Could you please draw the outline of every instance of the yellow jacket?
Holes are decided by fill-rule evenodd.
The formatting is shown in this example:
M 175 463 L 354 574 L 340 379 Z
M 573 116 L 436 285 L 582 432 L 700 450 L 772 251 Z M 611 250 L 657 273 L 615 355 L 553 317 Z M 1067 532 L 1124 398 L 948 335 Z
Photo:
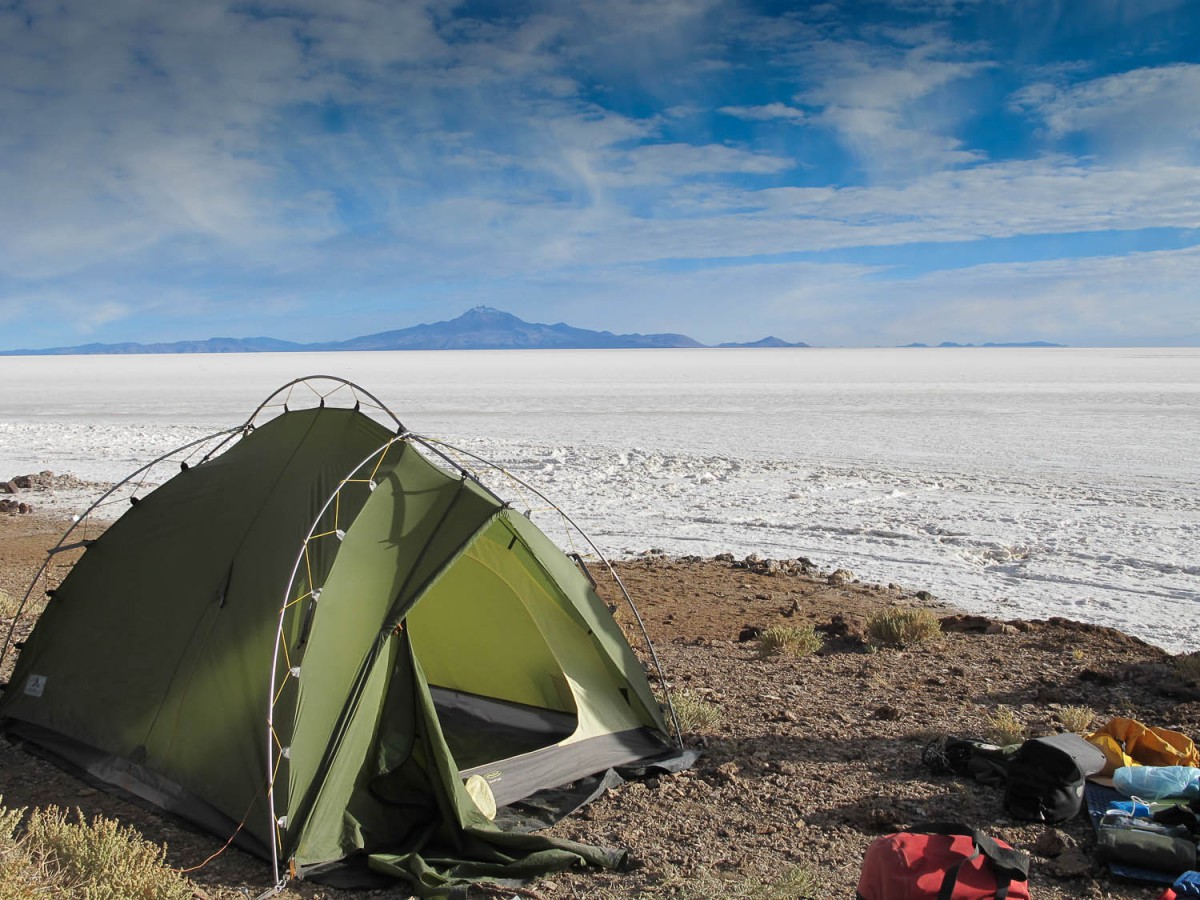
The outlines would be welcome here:
M 1192 739 L 1180 733 L 1157 727 L 1149 727 L 1136 720 L 1117 716 L 1095 732 L 1084 737 L 1104 752 L 1106 759 L 1106 765 L 1101 775 L 1111 775 L 1118 767 L 1138 765 L 1163 766 L 1200 766 L 1200 755 Z

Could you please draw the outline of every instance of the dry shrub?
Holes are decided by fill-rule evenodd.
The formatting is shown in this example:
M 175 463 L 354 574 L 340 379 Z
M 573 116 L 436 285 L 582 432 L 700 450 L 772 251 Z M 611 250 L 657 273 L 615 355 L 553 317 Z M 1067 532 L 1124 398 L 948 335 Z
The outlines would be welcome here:
M 77 809 L 73 818 L 57 807 L 51 806 L 31 813 L 24 835 L 16 842 L 26 857 L 22 868 L 27 878 L 41 880 L 39 892 L 29 895 L 96 900 L 192 900 L 193 888 L 185 878 L 165 864 L 165 847 L 147 843 L 136 830 L 100 816 L 86 821 Z M 6 883 L 0 885 L 0 897 L 23 897 L 19 892 L 9 893 Z
M 25 809 L 11 810 L 0 806 L 0 896 L 9 900 L 32 900 L 52 894 L 53 888 L 51 879 L 29 852 L 25 843 L 17 834 Z
M 1200 683 L 1200 651 L 1190 652 L 1174 657 L 1174 666 L 1179 676 L 1189 683 L 1196 684 Z
M 732 879 L 702 868 L 685 872 L 670 865 L 664 867 L 660 881 L 653 892 L 644 891 L 631 895 L 625 888 L 603 888 L 587 893 L 594 900 L 662 900 L 711 900 L 716 897 L 726 900 L 817 900 L 828 896 L 828 885 L 819 873 L 805 866 L 791 866 L 778 875 L 765 878 L 754 875 Z
M 799 657 L 811 656 L 822 648 L 823 644 L 822 638 L 816 633 L 814 626 L 808 624 L 801 626 L 790 626 L 774 625 L 765 629 L 759 637 L 759 657 L 764 658 L 780 655 Z
M 720 709 L 718 705 L 688 692 L 681 692 L 672 696 L 672 703 L 682 731 L 687 732 L 696 732 L 715 725 L 721 718 Z
M 1025 738 L 1025 729 L 1011 708 L 1000 706 L 989 717 L 984 736 L 991 742 L 1003 747 L 1023 742 Z
M 895 608 L 878 612 L 869 619 L 867 625 L 868 642 L 875 646 L 906 647 L 939 639 L 943 635 L 939 618 L 932 610 L 924 608 Z
M 11 618 L 15 616 L 19 606 L 19 602 L 16 598 L 0 589 L 0 618 Z
M 1058 719 L 1069 732 L 1083 734 L 1091 731 L 1091 724 L 1095 717 L 1095 712 L 1088 706 L 1065 706 L 1057 711 Z

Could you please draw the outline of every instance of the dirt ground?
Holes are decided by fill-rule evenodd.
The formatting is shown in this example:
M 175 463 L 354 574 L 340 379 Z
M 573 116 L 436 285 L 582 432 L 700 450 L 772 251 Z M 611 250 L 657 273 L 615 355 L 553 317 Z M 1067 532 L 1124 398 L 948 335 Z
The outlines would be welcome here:
M 915 589 L 858 583 L 850 573 L 817 572 L 804 560 L 772 561 L 647 556 L 619 563 L 617 570 L 640 608 L 674 696 L 706 704 L 718 714 L 714 723 L 685 733 L 685 744 L 703 752 L 695 767 L 680 774 L 625 784 L 557 825 L 552 833 L 584 842 L 629 848 L 633 864 L 629 872 L 566 872 L 530 885 L 523 896 L 563 898 L 750 896 L 750 886 L 798 873 L 820 886 L 765 896 L 853 897 L 863 853 L 873 837 L 921 821 L 965 821 L 1034 854 L 1030 889 L 1035 898 L 1154 898 L 1160 890 L 1152 885 L 1114 880 L 1094 857 L 1094 838 L 1085 815 L 1055 828 L 1015 821 L 1006 815 L 999 790 L 952 776 L 934 776 L 921 763 L 921 750 L 933 736 L 981 736 L 1000 707 L 1010 709 L 1030 736 L 1060 731 L 1066 707 L 1090 707 L 1097 726 L 1118 713 L 1196 736 L 1200 731 L 1200 691 L 1181 682 L 1166 653 L 1116 631 L 1064 621 L 998 623 L 959 614 L 945 601 Z M 117 818 L 167 846 L 170 864 L 191 869 L 222 848 L 223 841 L 109 796 L 0 739 L 0 794 L 6 807 L 56 804 Z M 19 597 L 67 523 L 39 515 L 0 515 L 0 591 Z M 893 605 L 930 607 L 943 617 L 947 633 L 934 644 L 870 651 L 858 636 L 869 615 Z M 269 864 L 231 848 L 191 874 L 200 897 L 254 897 L 271 886 Z M 760 658 L 754 628 L 812 623 L 824 634 L 824 648 L 814 656 Z M 332 898 L 363 896 L 303 881 L 289 886 L 283 897 Z M 373 896 L 407 896 L 399 887 Z

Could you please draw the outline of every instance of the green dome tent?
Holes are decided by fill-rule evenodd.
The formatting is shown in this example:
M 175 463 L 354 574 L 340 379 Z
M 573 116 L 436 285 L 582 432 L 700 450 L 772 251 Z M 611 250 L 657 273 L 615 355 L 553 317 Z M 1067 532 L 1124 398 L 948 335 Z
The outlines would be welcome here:
M 352 856 L 368 854 L 371 867 L 407 878 L 418 890 L 433 891 L 456 878 L 530 874 L 577 863 L 614 864 L 604 851 L 501 830 L 488 820 L 490 798 L 501 806 L 597 772 L 670 754 L 676 748 L 640 663 L 585 572 L 525 516 L 493 494 L 442 445 L 409 432 L 368 393 L 345 381 L 321 376 L 288 384 L 241 426 L 181 449 L 204 455 L 140 498 L 94 540 L 80 540 L 74 527 L 51 553 L 82 545 L 87 548 L 57 590 L 22 648 L 0 705 L 3 729 L 104 781 L 269 857 L 277 879 Z M 289 409 L 298 388 L 310 388 L 320 404 Z M 327 405 L 325 396 L 349 391 L 354 408 Z

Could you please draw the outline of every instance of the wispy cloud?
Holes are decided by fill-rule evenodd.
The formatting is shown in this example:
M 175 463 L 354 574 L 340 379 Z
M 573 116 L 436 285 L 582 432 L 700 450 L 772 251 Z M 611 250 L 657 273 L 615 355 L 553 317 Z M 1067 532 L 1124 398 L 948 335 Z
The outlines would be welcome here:
M 1065 86 L 1042 82 L 1024 87 L 1012 99 L 1013 108 L 1040 118 L 1052 139 L 1060 139 L 1079 134 L 1086 137 L 1096 150 L 1112 157 L 1147 156 L 1196 162 L 1200 157 L 1200 104 L 1195 100 L 1200 94 L 1200 64 L 1174 64 L 1153 68 L 1143 68 Z
M 718 112 L 737 118 L 754 121 L 786 120 L 799 123 L 805 121 L 807 117 L 803 110 L 781 102 L 775 102 L 757 106 L 726 106 L 719 108 Z
M 492 15 L 452 0 L 329 4 L 300 0 L 268 4 L 64 0 L 53 7 L 0 8 L 0 315 L 35 337 L 64 331 L 114 336 L 225 321 L 297 338 L 297 316 L 323 322 L 332 303 L 346 332 L 391 306 L 401 321 L 434 308 L 509 298 L 514 311 L 535 314 L 554 298 L 594 326 L 678 330 L 695 318 L 684 296 L 703 297 L 712 337 L 760 316 L 764 325 L 822 321 L 821 333 L 838 342 L 861 320 L 860 300 L 888 322 L 880 285 L 893 297 L 974 271 L 983 296 L 993 296 L 978 261 L 992 242 L 1039 241 L 1030 263 L 1069 294 L 1082 234 L 1109 235 L 1105 260 L 1120 268 L 1134 256 L 1110 236 L 1156 230 L 1183 244 L 1200 224 L 1199 65 L 1164 59 L 1163 32 L 1155 31 L 1153 62 L 1122 44 L 1123 58 L 1058 53 L 1012 63 L 1004 49 L 1024 44 L 1016 6 L 930 0 L 874 5 L 796 7 L 783 15 L 733 0 L 594 0 L 568 5 L 531 0 Z M 876 249 L 943 247 L 895 275 Z M 1096 15 L 1135 31 L 1146 18 L 1114 0 Z M 1038 47 L 1054 47 L 1066 12 L 1041 15 Z M 1058 269 L 1049 262 L 1060 234 L 1076 236 Z M 37 309 L 63 311 L 34 331 L 27 325 Z M 736 310 L 721 302 L 718 290 L 743 298 Z M 626 327 L 596 311 L 629 312 Z M 1160 14 L 1182 15 L 1162 0 Z

